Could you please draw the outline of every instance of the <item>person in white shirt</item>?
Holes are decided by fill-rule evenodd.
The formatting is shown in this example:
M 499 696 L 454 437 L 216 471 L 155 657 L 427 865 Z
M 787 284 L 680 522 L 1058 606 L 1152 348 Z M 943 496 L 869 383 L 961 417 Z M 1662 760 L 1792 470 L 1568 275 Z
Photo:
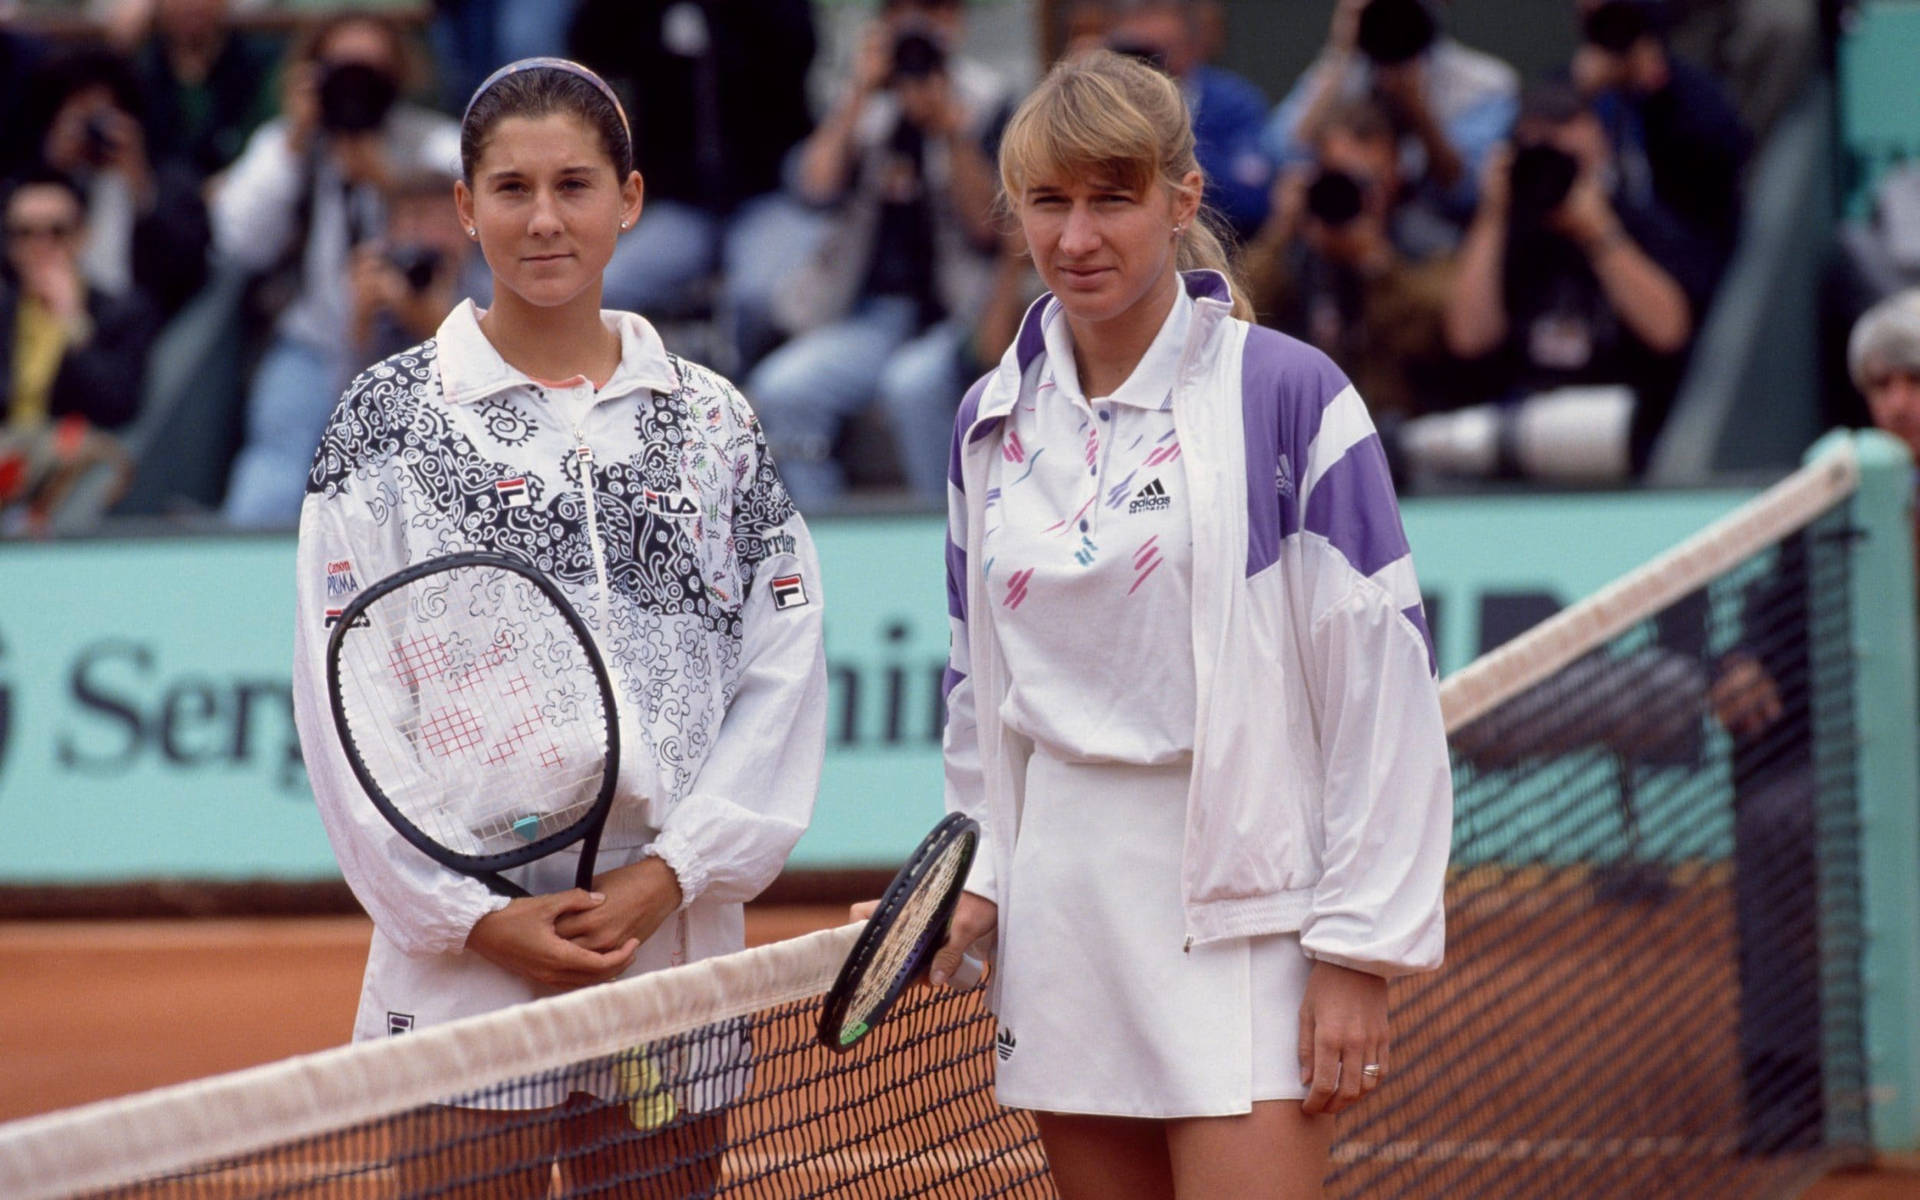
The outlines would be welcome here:
M 1000 367 L 973 387 L 958 413 L 949 477 L 949 597 L 953 628 L 945 745 L 948 806 L 982 822 L 982 846 L 932 975 L 947 983 L 963 951 L 995 935 L 996 1084 L 1001 1102 L 1033 1110 L 1063 1197 L 1318 1196 L 1337 1113 L 1358 1101 L 1390 1072 L 1386 978 L 1440 964 L 1452 790 L 1431 643 L 1382 448 L 1357 393 L 1322 353 L 1250 321 L 1204 213 L 1190 120 L 1177 86 L 1153 67 L 1102 50 L 1056 67 L 1013 117 L 1000 150 L 1001 182 L 1050 294 L 1034 304 Z
M 668 353 L 646 319 L 600 308 L 603 274 L 620 231 L 639 217 L 643 194 L 623 113 L 602 80 L 569 61 L 536 59 L 505 67 L 477 91 L 462 127 L 463 176 L 453 193 L 465 235 L 477 241 L 495 276 L 491 308 L 460 303 L 430 340 L 362 372 L 332 415 L 308 480 L 300 527 L 294 709 L 320 813 L 347 881 L 375 924 L 354 1037 L 379 1038 L 611 979 L 735 951 L 744 946 L 743 904 L 775 877 L 808 822 L 823 760 L 825 684 L 818 561 L 746 401 L 723 377 Z M 507 873 L 532 895 L 511 901 L 421 855 L 379 816 L 354 779 L 335 736 L 323 670 L 328 621 L 363 587 L 422 559 L 480 549 L 538 566 L 570 600 L 592 630 L 613 681 L 623 754 L 591 892 L 573 888 L 577 846 Z M 674 1094 L 682 1121 L 643 1135 L 591 1079 L 557 1082 L 546 1100 L 566 1108 L 568 1186 L 627 1176 L 657 1151 L 683 1160 L 671 1182 L 688 1194 L 710 1189 L 718 1173 L 724 1087 Z M 461 1170 L 494 1153 L 521 1174 L 483 1180 L 484 1194 L 547 1195 L 547 1163 L 492 1112 L 461 1107 L 436 1114 L 437 1131 L 464 1120 L 478 1139 Z M 455 1165 L 432 1153 L 412 1168 L 428 1182 Z

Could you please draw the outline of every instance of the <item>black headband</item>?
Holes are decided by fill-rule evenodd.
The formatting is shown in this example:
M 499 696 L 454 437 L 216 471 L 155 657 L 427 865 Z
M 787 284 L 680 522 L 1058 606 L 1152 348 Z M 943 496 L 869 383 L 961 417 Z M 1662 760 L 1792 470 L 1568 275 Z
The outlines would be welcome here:
M 462 117 L 463 128 L 477 102 L 493 87 L 508 76 L 529 70 L 550 69 L 574 75 L 593 85 L 606 99 L 619 117 L 630 156 L 633 150 L 631 128 L 623 106 L 609 85 L 592 70 L 574 61 L 553 56 L 539 56 L 517 60 L 494 71 L 476 89 L 468 103 Z

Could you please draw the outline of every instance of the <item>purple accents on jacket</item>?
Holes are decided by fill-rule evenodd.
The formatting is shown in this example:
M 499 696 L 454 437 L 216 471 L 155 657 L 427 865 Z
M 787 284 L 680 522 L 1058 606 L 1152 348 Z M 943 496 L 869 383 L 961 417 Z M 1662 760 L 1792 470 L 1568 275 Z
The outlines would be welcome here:
M 949 536 L 946 542 L 947 597 L 950 617 L 963 621 L 967 619 L 966 587 L 967 583 L 967 553 L 964 547 L 955 544 Z
M 942 684 L 942 694 L 943 700 L 950 698 L 954 689 L 968 677 L 949 664 L 944 670 Z
M 956 414 L 954 435 L 951 444 L 948 479 L 950 484 L 964 492 L 961 462 L 961 451 L 962 439 L 976 419 L 981 399 L 994 374 L 989 372 L 974 383 L 965 394 Z
M 1262 326 L 1249 329 L 1244 346 L 1241 370 L 1249 540 L 1246 571 L 1249 578 L 1278 559 L 1280 540 L 1301 530 L 1297 488 L 1326 406 L 1349 385 L 1345 377 L 1323 353 L 1297 340 Z
M 1325 537 L 1361 575 L 1371 575 L 1410 552 L 1398 512 L 1384 451 L 1377 437 L 1369 437 L 1355 444 L 1340 460 L 1328 468 L 1314 488 L 1305 515 L 1305 530 Z

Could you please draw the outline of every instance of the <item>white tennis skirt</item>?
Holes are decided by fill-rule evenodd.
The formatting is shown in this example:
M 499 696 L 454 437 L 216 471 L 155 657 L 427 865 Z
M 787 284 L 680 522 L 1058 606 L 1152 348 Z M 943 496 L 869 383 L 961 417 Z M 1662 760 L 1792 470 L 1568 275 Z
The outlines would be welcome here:
M 1008 1106 L 1068 1113 L 1154 1118 L 1232 1115 L 1248 1112 L 1253 1101 L 1304 1097 L 1296 1054 L 1299 1013 L 1310 965 L 1295 933 L 1229 940 L 1186 948 L 1179 874 L 1190 766 L 1144 767 L 1108 763 L 1070 764 L 1037 752 L 1032 756 L 999 936 L 1000 1024 L 996 1039 L 998 1100 Z

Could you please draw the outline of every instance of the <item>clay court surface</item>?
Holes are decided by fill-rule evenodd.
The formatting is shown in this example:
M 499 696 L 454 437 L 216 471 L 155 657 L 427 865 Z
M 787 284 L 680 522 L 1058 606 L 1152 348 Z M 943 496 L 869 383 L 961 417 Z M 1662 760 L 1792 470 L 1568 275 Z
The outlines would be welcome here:
M 333 917 L 94 922 L 66 921 L 0 922 L 0 1052 L 0 1120 L 28 1115 L 339 1045 L 348 1038 L 371 925 L 363 918 Z M 1887 1170 L 1829 1177 L 1806 1194 L 1819 1200 L 1886 1200 L 1920 1197 L 1920 1171 Z M 845 916 L 839 906 L 749 909 L 748 940 L 756 944 L 838 924 Z

